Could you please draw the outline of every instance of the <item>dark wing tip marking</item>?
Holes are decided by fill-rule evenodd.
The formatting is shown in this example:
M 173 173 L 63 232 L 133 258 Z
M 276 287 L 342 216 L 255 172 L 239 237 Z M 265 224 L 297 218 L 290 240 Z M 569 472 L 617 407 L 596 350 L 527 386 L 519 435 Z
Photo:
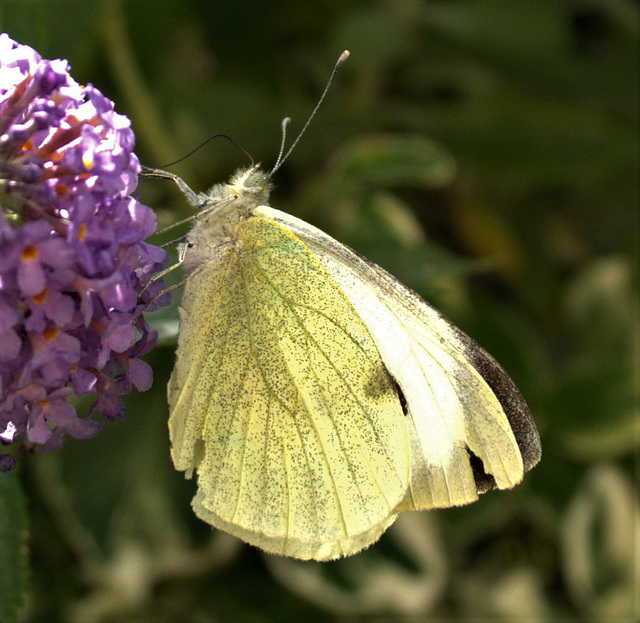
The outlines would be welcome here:
M 539 461 L 541 457 L 541 446 L 539 434 L 529 408 L 522 395 L 506 372 L 497 361 L 468 336 L 460 334 L 465 344 L 465 355 L 487 383 L 497 398 L 503 408 L 512 429 L 522 457 L 525 473 L 533 468 Z

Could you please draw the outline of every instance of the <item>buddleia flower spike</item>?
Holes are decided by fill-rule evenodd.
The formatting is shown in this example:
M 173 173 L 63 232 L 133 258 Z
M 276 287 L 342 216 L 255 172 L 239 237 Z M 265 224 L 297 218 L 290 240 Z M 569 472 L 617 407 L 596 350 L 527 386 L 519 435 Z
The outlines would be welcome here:
M 79 439 L 95 436 L 104 425 L 93 417 L 100 414 L 109 421 L 123 417 L 124 409 L 120 397 L 135 387 L 144 392 L 152 383 L 152 369 L 139 358 L 153 347 L 157 338 L 141 313 L 168 303 L 168 296 L 155 296 L 165 287 L 160 278 L 142 292 L 146 283 L 163 267 L 167 259 L 165 251 L 144 241 L 158 227 L 153 211 L 130 196 L 136 187 L 140 166 L 134 151 L 134 135 L 128 118 L 115 112 L 113 103 L 92 85 L 81 86 L 70 76 L 66 60 L 43 60 L 35 50 L 0 34 L 0 286 L 0 441 L 6 446 L 20 437 L 28 449 L 50 450 L 59 446 L 65 433 Z M 93 393 L 96 397 L 86 417 L 79 417 L 69 398 Z M 0 472 L 14 466 L 13 456 L 0 454 Z

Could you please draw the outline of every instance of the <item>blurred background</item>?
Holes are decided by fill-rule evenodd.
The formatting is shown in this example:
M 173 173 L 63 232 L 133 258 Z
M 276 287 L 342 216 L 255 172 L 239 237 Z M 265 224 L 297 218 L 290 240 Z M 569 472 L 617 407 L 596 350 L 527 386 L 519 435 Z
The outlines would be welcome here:
M 432 302 L 503 363 L 528 401 L 542 436 L 543 460 L 514 491 L 489 493 L 469 507 L 403 515 L 375 547 L 351 559 L 329 563 L 301 563 L 264 554 L 197 521 L 189 506 L 196 486 L 171 468 L 165 390 L 174 357 L 178 299 L 150 319 L 161 336 L 160 346 L 146 358 L 154 369 L 155 385 L 148 393 L 128 396 L 126 421 L 111 424 L 93 441 L 66 440 L 59 452 L 27 458 L 15 473 L 25 486 L 29 523 L 30 590 L 24 621 L 115 622 L 316 621 L 417 620 L 637 621 L 640 611 L 638 328 L 639 6 L 633 0 L 378 0 L 295 0 L 1 1 L 0 29 L 49 58 L 67 58 L 76 81 L 96 84 L 133 123 L 141 162 L 156 167 L 181 157 L 215 132 L 226 132 L 267 168 L 274 163 L 280 142 L 282 117 L 291 116 L 290 142 L 315 104 L 342 49 L 352 52 L 303 140 L 277 175 L 271 204 L 309 221 L 378 262 Z M 172 169 L 198 192 L 225 180 L 248 159 L 227 141 L 217 139 Z M 188 205 L 168 181 L 141 180 L 139 194 L 165 225 L 189 214 Z

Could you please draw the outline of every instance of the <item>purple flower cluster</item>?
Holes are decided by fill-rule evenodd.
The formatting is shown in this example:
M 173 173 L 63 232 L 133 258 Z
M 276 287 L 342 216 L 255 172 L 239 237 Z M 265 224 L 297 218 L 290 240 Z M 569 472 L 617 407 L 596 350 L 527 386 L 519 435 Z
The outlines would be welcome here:
M 138 358 L 154 346 L 157 336 L 151 332 L 141 312 L 168 302 L 168 294 L 149 304 L 165 285 L 158 279 L 143 291 L 145 285 L 166 264 L 166 252 L 143 241 L 157 229 L 154 212 L 128 195 L 136 188 L 140 165 L 133 151 L 134 136 L 127 118 L 114 112 L 112 102 L 91 85 L 81 86 L 70 77 L 66 60 L 43 60 L 32 48 L 16 43 L 4 34 L 0 34 L 0 265 L 0 442 L 10 444 L 20 434 L 27 448 L 49 450 L 59 447 L 64 433 L 83 439 L 96 435 L 104 425 L 90 416 L 99 413 L 109 420 L 124 416 L 120 397 L 134 386 L 141 392 L 151 387 L 152 369 Z M 70 397 L 93 393 L 96 397 L 87 417 L 78 417 Z M 0 455 L 0 472 L 14 465 L 12 455 Z

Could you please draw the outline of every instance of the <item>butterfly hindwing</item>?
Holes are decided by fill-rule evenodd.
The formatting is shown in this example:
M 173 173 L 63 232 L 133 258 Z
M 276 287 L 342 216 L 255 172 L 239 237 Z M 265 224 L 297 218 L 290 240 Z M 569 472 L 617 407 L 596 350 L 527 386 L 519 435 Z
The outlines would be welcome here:
M 183 295 L 178 355 L 169 390 L 171 447 L 176 467 L 198 476 L 198 491 L 193 504 L 197 514 L 204 520 L 266 550 L 301 558 L 329 559 L 355 552 L 375 541 L 395 518 L 395 509 L 401 504 L 409 485 L 409 435 L 397 389 L 382 362 L 374 341 L 352 303 L 320 260 L 287 228 L 265 218 L 250 218 L 238 225 L 227 251 L 189 276 Z

